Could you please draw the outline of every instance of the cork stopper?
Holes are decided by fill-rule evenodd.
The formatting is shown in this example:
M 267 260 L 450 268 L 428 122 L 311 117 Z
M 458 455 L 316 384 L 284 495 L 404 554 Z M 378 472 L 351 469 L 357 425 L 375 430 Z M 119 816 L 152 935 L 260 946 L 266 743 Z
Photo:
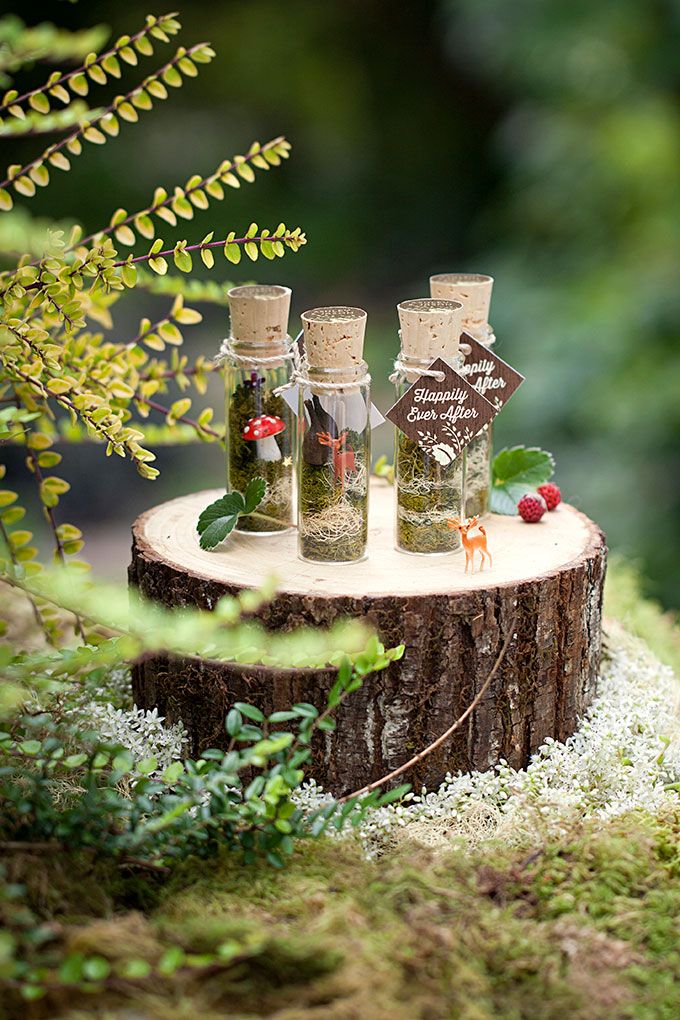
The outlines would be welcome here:
M 304 332 L 304 344 L 306 360 L 309 367 L 316 369 L 342 369 L 355 370 L 363 364 L 363 347 L 367 316 L 367 312 L 357 307 L 334 306 L 317 308 L 306 311 L 301 316 Z
M 432 298 L 421 298 L 402 302 L 397 305 L 400 324 L 401 352 L 406 357 L 431 362 L 439 356 L 453 365 L 458 355 L 463 307 L 460 301 Z
M 494 279 L 490 276 L 475 274 L 452 273 L 430 276 L 430 289 L 432 297 L 443 298 L 459 301 L 463 304 L 462 327 L 476 337 L 483 337 L 488 326 L 489 310 Z
M 231 335 L 238 343 L 260 343 L 264 341 L 284 342 L 288 334 L 288 323 L 291 295 L 290 287 L 274 285 L 246 285 L 233 288 L 228 292 L 231 323 Z

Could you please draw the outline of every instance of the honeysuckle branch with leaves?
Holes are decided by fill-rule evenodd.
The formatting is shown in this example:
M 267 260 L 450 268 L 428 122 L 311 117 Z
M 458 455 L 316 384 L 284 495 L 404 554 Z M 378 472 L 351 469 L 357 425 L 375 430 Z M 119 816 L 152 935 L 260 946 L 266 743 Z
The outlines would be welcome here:
M 225 431 L 209 407 L 193 409 L 189 389 L 204 395 L 212 365 L 203 356 L 191 361 L 181 351 L 185 328 L 199 324 L 203 316 L 191 303 L 205 301 L 225 305 L 228 283 L 187 279 L 197 260 L 211 271 L 220 252 L 231 266 L 261 257 L 272 260 L 298 250 L 307 242 L 301 227 L 261 228 L 253 221 L 248 229 L 211 231 L 199 241 L 180 237 L 167 243 L 158 234 L 195 215 L 289 158 L 290 143 L 280 136 L 262 145 L 255 141 L 244 154 L 223 160 L 212 173 L 190 175 L 182 185 L 155 188 L 151 201 L 137 213 L 116 207 L 105 226 L 87 233 L 79 224 L 54 230 L 40 247 L 38 231 L 32 228 L 25 253 L 12 234 L 12 250 L 0 247 L 6 266 L 0 273 L 0 407 L 8 406 L 8 417 L 0 441 L 24 446 L 57 559 L 70 562 L 80 551 L 83 539 L 77 527 L 59 520 L 56 508 L 69 483 L 51 472 L 62 459 L 53 446 L 62 441 L 102 443 L 105 452 L 129 459 L 144 478 L 153 479 L 158 473 L 147 435 L 161 440 L 221 442 Z M 11 163 L 0 186 L 0 215 L 17 224 L 17 233 L 33 222 L 27 210 L 14 205 L 50 185 L 52 168 L 67 172 L 85 143 L 110 144 L 125 126 L 196 75 L 216 55 L 207 42 L 178 47 L 171 58 L 102 108 L 88 107 L 91 90 L 121 76 L 181 32 L 178 15 L 148 16 L 143 27 L 100 52 L 90 51 L 80 66 L 51 72 L 44 85 L 23 91 L 13 83 L 0 102 L 0 135 L 10 136 L 25 127 L 27 135 L 62 127 L 68 132 L 23 164 Z M 0 556 L 6 574 L 16 581 L 42 571 L 29 530 L 15 528 L 25 513 L 11 487 L 0 494 L 0 536 L 6 549 Z M 134 288 L 171 295 L 172 305 L 162 317 L 143 317 L 134 337 L 115 338 L 114 306 Z M 47 612 L 35 597 L 43 622 Z

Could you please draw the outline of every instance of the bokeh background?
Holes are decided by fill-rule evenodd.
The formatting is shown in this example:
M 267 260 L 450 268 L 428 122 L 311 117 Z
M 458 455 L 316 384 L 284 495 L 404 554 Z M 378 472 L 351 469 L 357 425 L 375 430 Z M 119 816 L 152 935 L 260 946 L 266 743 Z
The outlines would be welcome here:
M 148 204 L 156 184 L 169 188 L 262 140 L 284 133 L 294 145 L 291 160 L 164 237 L 198 240 L 211 228 L 219 237 L 250 222 L 300 224 L 308 232 L 309 246 L 281 261 L 239 267 L 238 279 L 288 283 L 294 288 L 293 321 L 309 305 L 338 302 L 363 305 L 369 312 L 368 349 L 378 402 L 385 410 L 392 398 L 386 379 L 397 344 L 395 303 L 425 294 L 433 271 L 488 272 L 496 278 L 491 319 L 499 339 L 498 352 L 525 373 L 527 381 L 496 423 L 497 446 L 523 443 L 553 450 L 563 495 L 601 523 L 612 548 L 640 563 L 653 593 L 669 606 L 678 605 L 676 578 L 680 570 L 680 8 L 677 0 L 419 0 L 194 0 L 181 6 L 182 44 L 211 40 L 219 58 L 106 147 L 93 146 L 30 205 L 32 213 L 82 222 L 88 231 L 106 223 L 117 206 L 133 211 Z M 128 464 L 82 446 L 68 450 L 63 471 L 74 487 L 59 509 L 87 531 L 89 556 L 100 570 L 122 578 L 128 555 L 130 522 L 143 508 L 179 493 L 223 484 L 223 461 L 217 446 L 160 448 L 161 479 L 143 483 Z M 91 1 L 14 7 L 32 25 L 46 17 L 72 29 L 104 22 L 116 37 L 141 26 L 148 4 Z M 117 305 L 116 337 L 133 337 L 140 316 L 159 318 L 169 301 L 140 294 Z M 226 310 L 205 306 L 203 323 L 187 332 L 190 353 L 213 353 L 226 329 Z M 6 163 L 32 156 L 41 141 L 1 142 Z M 390 426 L 375 434 L 376 453 L 390 451 Z M 231 279 L 229 263 L 218 261 L 212 275 Z M 148 72 L 143 65 L 127 74 L 131 85 Z M 219 407 L 222 398 L 216 380 L 208 396 Z

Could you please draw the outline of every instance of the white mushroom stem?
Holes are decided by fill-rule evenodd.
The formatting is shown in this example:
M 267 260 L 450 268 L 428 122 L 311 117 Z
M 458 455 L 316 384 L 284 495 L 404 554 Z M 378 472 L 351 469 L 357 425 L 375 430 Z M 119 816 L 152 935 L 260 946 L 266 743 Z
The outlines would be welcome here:
M 268 437 L 256 440 L 256 453 L 258 458 L 267 462 L 273 462 L 281 459 L 281 452 L 274 435 Z

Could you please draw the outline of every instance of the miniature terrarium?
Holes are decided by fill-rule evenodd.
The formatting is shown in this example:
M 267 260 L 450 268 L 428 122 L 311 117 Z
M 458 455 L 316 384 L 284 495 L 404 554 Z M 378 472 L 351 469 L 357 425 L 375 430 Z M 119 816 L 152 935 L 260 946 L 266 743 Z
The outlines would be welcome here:
M 465 451 L 457 456 L 453 449 L 442 445 L 431 452 L 427 451 L 397 428 L 395 440 L 396 544 L 400 550 L 420 554 L 446 554 L 461 547 L 460 534 L 448 526 L 448 519 L 461 517 L 463 502 L 464 466 Z M 442 358 L 453 368 L 460 371 L 459 341 L 462 306 L 458 301 L 430 299 L 415 299 L 398 304 L 400 326 L 401 348 L 393 378 L 399 399 L 418 379 L 427 374 L 429 367 L 436 358 Z
M 301 558 L 312 561 L 344 563 L 362 560 L 366 554 L 368 523 L 368 494 L 370 467 L 370 380 L 363 357 L 363 346 L 367 314 L 362 309 L 349 307 L 326 307 L 307 311 L 301 316 L 304 330 L 304 357 L 299 399 L 300 441 L 298 461 L 298 548 Z
M 255 514 L 240 518 L 236 526 L 238 530 L 268 534 L 283 531 L 293 526 L 293 446 L 295 430 L 295 417 L 283 398 L 275 393 L 276 388 L 288 382 L 291 374 L 290 338 L 288 334 L 288 321 L 291 292 L 289 288 L 281 286 L 250 285 L 234 288 L 229 293 L 231 321 L 231 335 L 224 346 L 226 374 L 227 468 L 227 490 L 244 492 L 252 478 L 261 477 L 266 481 L 265 495 Z
M 429 279 L 432 298 L 444 298 L 461 302 L 463 306 L 462 319 L 462 328 L 485 346 L 490 346 L 494 339 L 493 334 L 488 324 L 489 309 L 494 278 L 485 275 L 452 273 L 435 275 Z M 492 426 L 490 422 L 470 443 L 466 451 L 465 500 L 464 517 L 482 516 L 488 510 L 491 463 L 493 452 Z

